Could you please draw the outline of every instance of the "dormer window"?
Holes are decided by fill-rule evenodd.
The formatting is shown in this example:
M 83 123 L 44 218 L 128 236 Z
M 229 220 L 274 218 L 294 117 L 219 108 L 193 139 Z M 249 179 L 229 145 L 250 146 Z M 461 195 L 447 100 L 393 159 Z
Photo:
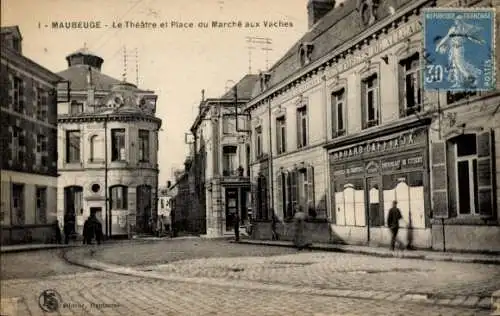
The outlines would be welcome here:
M 269 82 L 271 77 L 271 74 L 268 72 L 262 72 L 260 75 L 260 79 L 261 91 L 262 91 L 266 90 L 269 86 Z
M 301 66 L 303 66 L 309 64 L 311 60 L 313 48 L 313 44 L 311 43 L 303 43 L 302 45 L 301 43 L 299 50 L 299 54 Z

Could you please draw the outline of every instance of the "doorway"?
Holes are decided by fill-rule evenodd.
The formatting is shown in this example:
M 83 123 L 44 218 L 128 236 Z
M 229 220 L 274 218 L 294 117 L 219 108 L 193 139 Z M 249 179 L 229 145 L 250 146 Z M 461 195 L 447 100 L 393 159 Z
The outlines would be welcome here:
M 235 221 L 238 210 L 238 189 L 226 189 L 226 196 L 225 200 L 226 204 L 226 213 L 225 211 L 226 219 L 226 231 L 232 231 L 234 227 L 234 221 Z
M 101 207 L 90 207 L 90 215 L 95 214 L 97 219 L 98 219 L 101 224 L 103 224 L 102 209 Z
M 367 240 L 369 243 L 371 239 L 370 230 L 371 227 L 376 227 L 380 226 L 381 218 L 383 224 L 383 212 L 381 212 L 380 193 L 380 182 L 378 177 L 372 177 L 366 179 L 366 185 L 365 189 L 366 199 L 366 220 L 365 220 L 367 227 Z

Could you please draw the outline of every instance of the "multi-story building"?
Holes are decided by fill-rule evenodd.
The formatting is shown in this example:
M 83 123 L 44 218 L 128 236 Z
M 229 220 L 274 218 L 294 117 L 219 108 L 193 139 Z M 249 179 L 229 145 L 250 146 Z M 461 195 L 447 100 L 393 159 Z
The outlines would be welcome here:
M 51 240 L 54 235 L 53 224 L 56 220 L 57 164 L 57 100 L 56 91 L 57 83 L 64 79 L 22 55 L 22 37 L 18 26 L 1 27 L 1 88 L 0 115 L 1 155 L 1 207 L 2 243 L 11 243 L 37 241 L 42 242 Z
M 169 186 L 160 188 L 159 191 L 158 200 L 159 198 L 158 204 L 159 202 L 158 209 L 158 217 L 161 218 L 164 224 L 168 224 L 170 226 L 171 222 L 171 218 L 170 216 L 172 208 L 172 195 L 169 191 L 170 185 Z
M 249 161 L 250 147 L 246 140 L 249 134 L 247 126 L 248 118 L 243 112 L 243 106 L 249 101 L 255 84 L 259 79 L 258 75 L 246 75 L 227 92 L 219 98 L 203 98 L 199 107 L 199 113 L 192 126 L 191 131 L 194 137 L 194 159 L 193 163 L 196 175 L 195 194 L 198 205 L 201 220 L 206 222 L 206 236 L 211 237 L 218 237 L 234 233 L 235 220 L 239 220 L 240 225 L 248 220 L 251 198 L 250 200 Z
M 153 91 L 143 90 L 132 84 L 109 77 L 101 72 L 103 59 L 85 48 L 67 56 L 68 68 L 58 74 L 69 81 L 69 88 L 60 86 L 58 94 L 63 95 L 69 94 L 69 102 L 59 104 L 58 115 L 58 140 L 60 149 L 58 163 L 60 176 L 58 180 L 58 218 L 73 227 L 76 233 L 81 234 L 85 219 L 94 211 L 103 222 L 103 228 L 107 236 L 127 235 L 130 230 L 140 233 L 150 232 L 150 219 L 155 220 L 157 215 L 158 163 L 158 135 L 162 121 L 155 116 L 157 97 Z
M 255 188 L 255 221 L 254 238 L 271 238 L 271 217 L 273 212 L 284 221 L 279 227 L 285 240 L 291 238 L 290 220 L 299 206 L 309 215 L 307 229 L 312 240 L 380 245 L 389 245 L 390 233 L 386 226 L 387 212 L 395 199 L 407 224 L 400 234 L 407 237 L 415 247 L 443 249 L 443 235 L 447 249 L 476 250 L 499 250 L 500 218 L 497 212 L 500 174 L 495 172 L 495 162 L 500 161 L 492 135 L 499 132 L 498 93 L 470 96 L 460 101 L 448 94 L 423 91 L 420 79 L 422 28 L 420 11 L 425 7 L 436 4 L 428 0 L 368 1 L 347 0 L 335 7 L 335 1 L 310 0 L 308 4 L 309 30 L 268 72 L 262 74 L 261 81 L 246 108 L 252 119 L 252 183 Z M 447 132 L 440 129 L 444 116 L 453 118 L 454 122 Z M 456 150 L 462 144 L 472 144 L 470 152 L 462 158 Z M 480 6 L 489 6 L 489 1 L 470 1 Z M 456 173 L 457 168 L 465 168 L 463 173 Z M 436 5 L 457 5 L 451 2 Z

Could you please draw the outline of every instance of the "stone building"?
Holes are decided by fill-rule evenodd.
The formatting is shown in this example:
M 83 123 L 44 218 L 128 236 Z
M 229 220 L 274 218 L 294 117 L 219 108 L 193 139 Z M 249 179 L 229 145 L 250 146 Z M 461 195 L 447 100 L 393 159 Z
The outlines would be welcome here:
M 248 118 L 243 113 L 243 107 L 250 99 L 253 88 L 259 77 L 255 75 L 246 75 L 227 92 L 219 98 L 203 98 L 199 107 L 199 113 L 191 128 L 191 132 L 194 136 L 194 159 L 193 164 L 195 171 L 195 199 L 198 203 L 200 218 L 206 228 L 206 236 L 211 237 L 218 237 L 234 233 L 234 226 L 237 219 L 242 226 L 248 219 L 251 201 L 250 194 L 251 190 L 249 178 L 250 174 L 249 161 L 250 147 L 246 140 L 249 133 L 247 126 Z
M 170 227 L 171 221 L 171 216 L 170 216 L 172 208 L 172 202 L 173 198 L 171 193 L 169 192 L 169 188 L 170 186 L 166 187 L 162 187 L 159 189 L 158 202 L 159 203 L 158 208 L 158 217 L 161 218 L 164 224 L 168 224 Z
M 84 222 L 90 213 L 95 213 L 102 223 L 107 236 L 115 236 L 126 235 L 130 232 L 145 233 L 150 231 L 150 219 L 156 220 L 157 213 L 158 165 L 158 135 L 161 125 L 161 120 L 155 116 L 157 97 L 153 91 L 143 90 L 132 84 L 109 77 L 101 72 L 103 59 L 84 48 L 66 57 L 69 67 L 58 74 L 69 81 L 69 89 L 60 85 L 58 93 L 62 95 L 69 94 L 69 102 L 59 104 L 58 113 L 58 136 L 59 148 L 58 163 L 60 176 L 58 182 L 57 212 L 60 220 L 69 224 L 77 234 L 81 234 Z
M 495 141 L 492 135 L 498 131 L 498 93 L 469 96 L 460 101 L 450 101 L 453 96 L 423 91 L 420 82 L 421 43 L 422 39 L 421 9 L 433 5 L 431 1 L 388 0 L 380 1 L 347 0 L 336 6 L 334 1 L 311 0 L 308 4 L 309 30 L 268 72 L 261 74 L 261 80 L 246 107 L 251 117 L 252 139 L 251 179 L 255 192 L 255 221 L 254 238 L 271 238 L 271 217 L 273 212 L 283 221 L 279 228 L 284 239 L 291 239 L 290 221 L 296 208 L 302 208 L 309 216 L 307 227 L 313 241 L 379 245 L 388 245 L 391 237 L 386 225 L 387 213 L 393 200 L 397 200 L 406 224 L 399 234 L 408 237 L 416 247 L 442 249 L 444 231 L 447 249 L 482 250 L 499 250 L 500 219 L 497 214 L 499 174 L 494 172 L 498 156 L 493 158 Z M 467 158 L 469 170 L 477 160 L 478 171 L 458 180 L 454 171 L 462 159 L 454 156 L 451 150 L 461 142 L 477 145 Z M 457 196 L 463 196 L 458 186 L 481 202 L 457 210 Z M 447 115 L 457 119 L 449 131 L 436 134 L 437 127 Z M 467 5 L 490 6 L 490 1 L 469 1 Z M 478 189 L 474 189 L 472 179 L 479 179 Z M 444 217 L 445 229 L 435 217 Z M 438 4 L 453 6 L 459 2 Z
M 64 79 L 22 55 L 22 37 L 18 26 L 1 27 L 1 59 L 0 72 L 1 86 L 0 90 L 1 158 L 1 211 L 0 220 L 2 228 L 2 243 L 35 242 L 50 242 L 54 235 L 53 223 L 56 219 L 57 166 L 56 162 L 57 152 L 57 100 L 56 91 L 57 83 Z

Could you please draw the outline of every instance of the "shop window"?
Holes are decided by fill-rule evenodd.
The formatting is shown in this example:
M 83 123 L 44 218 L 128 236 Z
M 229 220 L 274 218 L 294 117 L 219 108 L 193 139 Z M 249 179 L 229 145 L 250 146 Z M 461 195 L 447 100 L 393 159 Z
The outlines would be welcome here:
M 308 145 L 308 129 L 307 106 L 303 106 L 297 109 L 297 148 L 302 148 Z
M 332 123 L 332 138 L 345 135 L 346 131 L 346 121 L 345 123 L 346 115 L 345 92 L 345 88 L 340 90 L 332 93 L 331 97 Z
M 112 161 L 124 161 L 126 160 L 125 137 L 125 129 L 112 129 L 111 132 L 111 144 L 112 148 L 111 153 L 111 157 Z
M 128 202 L 127 204 L 128 196 L 128 188 L 125 186 L 121 185 L 117 185 L 110 188 L 110 205 L 112 210 L 119 210 L 128 209 Z
M 363 128 L 368 128 L 379 124 L 379 83 L 378 76 L 375 74 L 363 79 L 361 87 L 362 87 L 362 101 L 363 123 Z
M 69 163 L 80 163 L 80 156 L 81 152 L 80 145 L 80 139 L 81 135 L 79 130 L 74 130 L 70 131 L 66 131 L 66 162 Z
M 384 211 L 385 225 L 387 225 L 387 220 L 388 212 L 392 206 L 393 201 L 397 201 L 403 220 L 415 228 L 425 228 L 425 206 L 423 178 L 423 173 L 419 171 L 417 172 L 405 173 L 386 175 L 383 176 L 383 189 Z
M 287 171 L 281 173 L 278 182 L 278 196 L 280 196 L 280 208 L 282 208 L 285 219 L 291 219 L 299 208 L 309 216 L 309 217 L 314 218 L 326 216 L 322 211 L 319 215 L 315 205 L 314 171 L 314 169 L 311 165 L 300 169 L 295 169 L 289 172 Z
M 276 119 L 276 138 L 277 153 L 280 154 L 286 152 L 286 120 L 285 116 L 281 116 Z
M 366 226 L 365 205 L 364 188 L 362 179 L 338 179 L 335 183 L 335 205 L 337 225 L 356 226 Z
M 420 63 L 419 54 L 417 53 L 401 61 L 399 65 L 400 75 L 399 89 L 400 99 L 400 114 L 402 117 L 410 115 L 421 110 L 422 96 L 420 76 Z

